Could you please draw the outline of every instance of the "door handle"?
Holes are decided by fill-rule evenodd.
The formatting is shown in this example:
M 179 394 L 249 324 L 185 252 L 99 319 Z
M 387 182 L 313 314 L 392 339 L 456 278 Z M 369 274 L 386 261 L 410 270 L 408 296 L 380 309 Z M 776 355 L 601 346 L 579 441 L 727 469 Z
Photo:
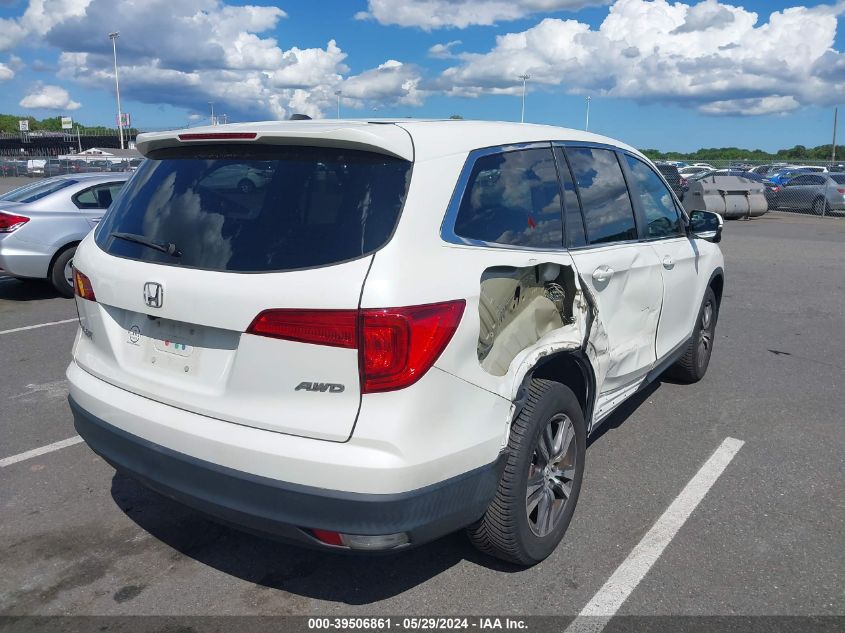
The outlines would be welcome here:
M 592 276 L 593 280 L 598 283 L 604 283 L 610 280 L 614 273 L 614 270 L 610 267 L 606 265 L 603 265 L 598 267 L 593 271 Z
M 662 261 L 663 267 L 668 270 L 671 270 L 674 266 L 674 262 L 670 255 L 665 255 Z

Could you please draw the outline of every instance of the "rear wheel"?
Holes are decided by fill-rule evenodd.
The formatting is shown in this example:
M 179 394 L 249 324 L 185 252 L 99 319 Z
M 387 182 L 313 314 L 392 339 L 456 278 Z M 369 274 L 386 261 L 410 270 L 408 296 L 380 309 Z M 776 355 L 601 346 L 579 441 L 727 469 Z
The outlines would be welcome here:
M 718 304 L 713 289 L 708 287 L 705 293 L 695 326 L 694 331 L 684 355 L 666 372 L 669 377 L 685 382 L 692 383 L 701 380 L 704 376 L 708 368 L 715 336 L 715 329 L 718 316 Z
M 61 296 L 69 298 L 73 296 L 73 274 L 72 265 L 76 247 L 74 246 L 66 249 L 57 256 L 54 261 L 49 275 L 49 279 L 54 288 Z
M 238 190 L 242 193 L 251 193 L 256 189 L 255 185 L 251 180 L 244 178 L 238 184 Z
M 519 565 L 533 565 L 548 557 L 560 542 L 572 518 L 582 482 L 586 448 L 586 427 L 578 400 L 570 388 L 554 381 L 535 379 L 528 384 L 527 400 L 512 425 L 508 447 L 509 455 L 495 498 L 480 521 L 468 528 L 469 537 L 477 548 L 488 554 Z
M 812 211 L 814 215 L 827 215 L 830 210 L 829 206 L 824 198 L 820 197 L 814 200 L 812 206 Z

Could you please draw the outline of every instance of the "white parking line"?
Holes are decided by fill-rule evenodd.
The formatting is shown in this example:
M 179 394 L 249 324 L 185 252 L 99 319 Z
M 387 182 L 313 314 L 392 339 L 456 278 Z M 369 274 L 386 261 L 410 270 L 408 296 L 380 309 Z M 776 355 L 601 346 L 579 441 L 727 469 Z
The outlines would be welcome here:
M 743 445 L 743 441 L 728 437 L 720 445 L 623 562 L 570 624 L 564 633 L 600 633 L 653 565 Z
M 63 440 L 38 448 L 5 458 L 0 459 L 0 468 L 4 468 L 11 465 L 48 453 L 56 451 L 82 442 L 84 440 L 79 436 L 73 436 L 73 437 Z
M 27 326 L 6 330 L 0 331 L 0 335 L 7 334 L 24 331 L 46 327 L 56 325 L 64 324 L 74 322 L 78 322 L 78 318 L 69 319 Z

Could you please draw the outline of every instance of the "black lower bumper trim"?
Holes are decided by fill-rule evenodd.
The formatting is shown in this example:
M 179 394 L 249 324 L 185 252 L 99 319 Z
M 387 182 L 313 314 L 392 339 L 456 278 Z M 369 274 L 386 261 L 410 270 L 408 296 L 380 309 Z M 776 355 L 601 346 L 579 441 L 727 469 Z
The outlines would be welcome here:
M 231 525 L 269 536 L 315 545 L 316 541 L 300 528 L 314 528 L 350 534 L 375 535 L 408 532 L 412 545 L 429 541 L 466 526 L 480 518 L 493 498 L 507 456 L 503 453 L 493 463 L 441 482 L 408 492 L 392 494 L 368 494 L 329 490 L 280 481 L 232 469 L 171 450 L 124 431 L 90 414 L 69 397 L 76 429 L 92 449 L 118 470 L 162 494 Z

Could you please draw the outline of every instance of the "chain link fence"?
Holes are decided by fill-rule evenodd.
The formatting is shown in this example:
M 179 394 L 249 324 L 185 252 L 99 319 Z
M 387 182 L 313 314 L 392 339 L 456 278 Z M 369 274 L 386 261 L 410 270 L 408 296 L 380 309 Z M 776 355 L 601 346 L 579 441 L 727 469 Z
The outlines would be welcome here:
M 721 159 L 705 161 L 659 161 L 665 164 L 673 164 L 678 167 L 684 188 L 688 186 L 687 182 L 699 178 L 724 175 L 742 176 L 760 183 L 764 187 L 769 212 L 792 213 L 839 218 L 845 217 L 845 162 L 797 159 L 792 161 L 750 161 Z

